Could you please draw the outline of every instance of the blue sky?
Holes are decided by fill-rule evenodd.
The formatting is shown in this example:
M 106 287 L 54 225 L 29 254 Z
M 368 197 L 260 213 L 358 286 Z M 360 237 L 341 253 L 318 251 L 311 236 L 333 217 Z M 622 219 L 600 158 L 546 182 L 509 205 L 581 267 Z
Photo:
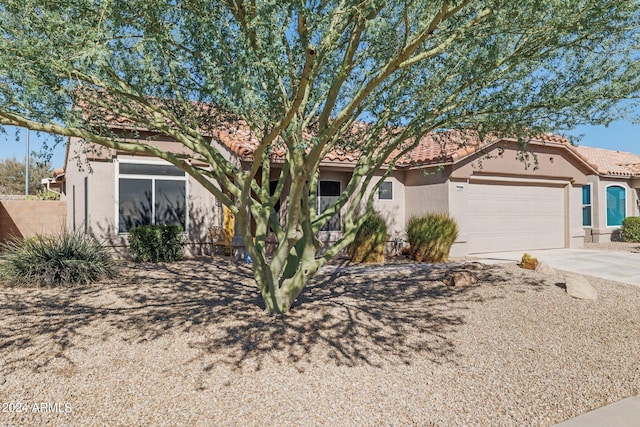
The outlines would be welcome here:
M 609 127 L 599 126 L 582 126 L 575 129 L 570 133 L 573 135 L 584 135 L 579 145 L 631 152 L 640 155 L 640 125 L 630 123 L 628 120 L 613 122 Z M 26 151 L 25 137 L 26 133 L 24 129 L 20 130 L 18 136 L 20 141 L 16 141 L 16 133 L 14 127 L 6 127 L 7 134 L 0 134 L 0 160 L 15 157 L 20 160 L 24 159 Z M 30 132 L 30 150 L 39 151 L 42 147 L 42 143 L 54 144 L 54 139 L 50 136 L 40 135 Z M 55 148 L 51 166 L 55 168 L 64 166 L 65 147 L 63 142 Z

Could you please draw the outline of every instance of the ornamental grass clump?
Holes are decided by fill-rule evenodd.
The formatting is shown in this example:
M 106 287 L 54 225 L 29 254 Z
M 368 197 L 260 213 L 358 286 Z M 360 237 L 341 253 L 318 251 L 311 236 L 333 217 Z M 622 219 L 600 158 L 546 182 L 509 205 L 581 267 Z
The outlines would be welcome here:
M 426 262 L 437 263 L 446 262 L 451 248 L 458 236 L 458 229 L 457 224 L 454 219 L 447 215 L 443 214 L 430 214 L 420 217 L 413 217 L 408 221 L 407 230 L 407 239 L 410 245 L 411 258 L 419 262 Z
M 93 236 L 78 232 L 65 231 L 55 236 L 43 236 L 39 235 L 28 239 L 21 239 L 15 238 L 4 244 L 0 250 L 0 282 L 6 283 L 12 286 L 27 287 L 55 287 L 82 284 L 90 284 L 105 278 L 113 278 L 118 270 L 108 248 L 103 245 Z
M 181 226 L 177 225 L 145 225 L 131 229 L 129 237 L 130 251 L 134 260 L 144 262 L 171 262 L 180 260 L 183 256 L 184 239 L 182 234 L 183 230 Z
M 358 229 L 353 243 L 349 246 L 348 255 L 352 262 L 359 263 L 379 263 L 384 262 L 385 256 L 385 246 L 387 238 L 387 225 L 385 221 L 377 212 L 373 212 Z

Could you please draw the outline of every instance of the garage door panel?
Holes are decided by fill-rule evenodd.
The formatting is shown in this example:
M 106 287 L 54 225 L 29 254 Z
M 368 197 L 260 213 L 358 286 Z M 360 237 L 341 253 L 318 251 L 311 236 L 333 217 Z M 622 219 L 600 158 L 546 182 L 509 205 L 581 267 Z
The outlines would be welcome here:
M 565 193 L 563 187 L 493 184 L 471 184 L 469 188 L 467 227 L 463 231 L 468 237 L 469 253 L 476 253 L 496 251 L 559 248 L 564 247 L 565 241 L 564 199 Z

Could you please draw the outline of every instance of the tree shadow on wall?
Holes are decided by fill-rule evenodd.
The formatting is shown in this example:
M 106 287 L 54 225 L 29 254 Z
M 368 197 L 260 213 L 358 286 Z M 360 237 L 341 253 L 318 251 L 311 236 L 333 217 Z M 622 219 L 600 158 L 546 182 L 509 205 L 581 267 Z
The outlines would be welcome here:
M 260 369 L 267 360 L 276 359 L 302 369 L 307 362 L 328 363 L 345 366 L 396 364 L 410 364 L 418 357 L 436 361 L 455 361 L 457 352 L 451 336 L 464 322 L 471 303 L 483 301 L 476 288 L 449 288 L 440 283 L 447 270 L 447 266 L 415 269 L 399 268 L 391 273 L 369 268 L 358 270 L 339 268 L 330 269 L 313 280 L 287 316 L 272 317 L 263 312 L 251 272 L 246 266 L 205 260 L 194 260 L 170 264 L 145 264 L 129 265 L 120 279 L 97 285 L 72 289 L 38 290 L 0 289 L 0 349 L 5 359 L 0 374 L 27 366 L 41 370 L 60 358 L 73 365 L 68 355 L 70 349 L 87 347 L 97 340 L 120 339 L 133 344 L 152 341 L 171 333 L 178 341 L 183 333 L 199 332 L 188 337 L 190 347 L 198 350 L 197 356 L 189 362 L 202 364 L 205 371 L 223 363 L 235 368 Z M 481 273 L 481 282 L 505 282 L 490 269 Z
M 119 206 L 119 230 L 124 231 L 128 231 L 135 227 L 153 224 L 179 224 L 184 225 L 187 213 L 185 200 L 186 194 L 186 190 L 182 189 L 175 195 L 160 193 L 153 199 L 151 192 L 147 191 L 144 192 L 144 197 L 134 201 L 130 201 L 123 203 Z M 154 209 L 150 208 L 155 203 Z

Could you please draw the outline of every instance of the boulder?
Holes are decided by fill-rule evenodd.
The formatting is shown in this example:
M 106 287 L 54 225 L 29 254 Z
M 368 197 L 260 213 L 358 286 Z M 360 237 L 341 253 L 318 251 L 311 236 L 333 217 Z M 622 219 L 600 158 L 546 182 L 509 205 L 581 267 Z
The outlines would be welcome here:
M 541 274 L 552 276 L 556 275 L 556 271 L 550 266 L 544 262 L 540 261 L 537 266 L 536 265 L 535 271 Z
M 477 280 L 477 276 L 473 272 L 469 271 L 455 271 L 447 274 L 443 282 L 448 286 L 457 287 L 461 287 L 470 286 L 476 284 Z
M 593 286 L 582 276 L 570 275 L 566 277 L 566 288 L 567 294 L 575 298 L 581 299 L 592 300 L 597 300 L 597 292 Z

